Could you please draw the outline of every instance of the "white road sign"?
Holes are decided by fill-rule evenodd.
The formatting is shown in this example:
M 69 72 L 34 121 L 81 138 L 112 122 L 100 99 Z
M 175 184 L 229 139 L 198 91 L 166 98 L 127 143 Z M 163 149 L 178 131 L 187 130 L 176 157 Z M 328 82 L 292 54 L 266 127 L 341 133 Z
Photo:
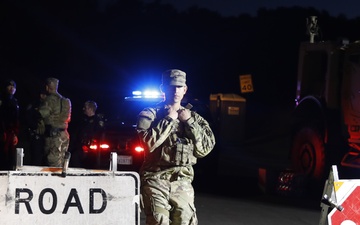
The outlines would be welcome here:
M 61 171 L 52 170 L 32 172 L 22 171 L 0 171 L 0 216 L 2 225 L 21 225 L 25 224 L 29 225 L 42 224 L 61 225 L 65 224 L 98 225 L 140 225 L 139 188 L 139 175 L 135 172 L 122 172 L 102 171 L 80 170 L 79 171 L 68 169 L 66 178 L 61 176 Z

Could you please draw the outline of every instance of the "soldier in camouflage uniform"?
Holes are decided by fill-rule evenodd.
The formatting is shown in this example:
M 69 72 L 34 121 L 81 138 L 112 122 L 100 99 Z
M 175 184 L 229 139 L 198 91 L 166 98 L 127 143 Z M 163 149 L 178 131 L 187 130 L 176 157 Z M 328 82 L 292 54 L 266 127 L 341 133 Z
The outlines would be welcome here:
M 46 160 L 48 166 L 55 167 L 60 167 L 63 165 L 65 152 L 68 150 L 69 142 L 68 124 L 71 118 L 71 103 L 70 99 L 64 97 L 58 93 L 58 88 L 59 80 L 55 78 L 48 78 L 46 81 L 46 88 L 48 95 L 43 102 L 39 108 L 39 111 L 44 121 L 45 127 L 45 142 L 44 151 Z
M 214 135 L 207 121 L 197 113 L 188 109 L 191 107 L 182 107 L 181 102 L 187 90 L 186 79 L 186 73 L 180 70 L 173 69 L 164 72 L 162 76 L 162 84 L 161 89 L 165 96 L 165 100 L 156 106 L 144 109 L 138 116 L 137 129 L 138 134 L 145 148 L 145 157 L 144 162 L 140 170 L 142 201 L 146 218 L 146 225 L 153 225 L 158 224 L 165 225 L 174 224 L 183 225 L 194 225 L 198 224 L 194 202 L 194 190 L 192 186 L 194 175 L 193 165 L 195 164 L 198 158 L 204 157 L 210 153 L 215 144 L 215 140 Z

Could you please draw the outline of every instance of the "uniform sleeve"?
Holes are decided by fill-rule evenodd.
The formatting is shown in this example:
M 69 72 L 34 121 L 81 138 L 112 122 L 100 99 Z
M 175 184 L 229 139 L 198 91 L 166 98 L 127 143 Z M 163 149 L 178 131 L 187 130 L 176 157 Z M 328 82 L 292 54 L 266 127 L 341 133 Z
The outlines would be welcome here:
M 145 109 L 138 115 L 137 126 L 136 130 L 145 148 L 149 152 L 153 152 L 156 148 L 160 146 L 170 134 L 175 127 L 176 121 L 167 116 L 162 118 L 156 119 L 156 109 L 150 108 Z
M 67 128 L 68 123 L 70 122 L 71 116 L 71 103 L 70 99 L 66 98 L 63 98 L 55 95 L 51 95 L 46 98 L 43 104 L 39 107 L 39 111 L 41 115 L 44 120 L 45 124 L 53 126 L 59 128 Z
M 194 152 L 195 157 L 201 158 L 204 157 L 210 153 L 214 147 L 216 142 L 215 141 L 215 137 L 211 128 L 210 127 L 209 123 L 202 117 L 198 114 L 194 112 L 192 112 L 192 116 L 186 123 L 185 131 L 188 137 L 191 137 L 195 147 Z
M 50 116 L 51 112 L 50 101 L 48 99 L 44 99 L 46 100 L 40 105 L 38 110 L 41 115 L 42 118 L 48 118 Z
M 60 110 L 59 121 L 60 125 L 63 121 L 66 123 L 70 122 L 71 118 L 71 103 L 70 99 L 66 98 L 63 98 L 62 101 L 62 109 Z

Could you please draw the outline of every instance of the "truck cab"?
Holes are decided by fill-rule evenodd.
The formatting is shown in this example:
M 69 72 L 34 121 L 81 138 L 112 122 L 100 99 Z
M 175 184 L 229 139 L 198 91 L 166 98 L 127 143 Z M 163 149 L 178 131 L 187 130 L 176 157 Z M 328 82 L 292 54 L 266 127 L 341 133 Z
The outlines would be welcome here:
M 316 42 L 310 37 L 310 41 L 301 43 L 299 50 L 299 56 L 297 80 L 295 104 L 295 108 L 293 114 L 293 139 L 290 157 L 295 171 L 303 173 L 314 179 L 323 179 L 328 173 L 332 164 L 353 168 L 360 168 L 360 160 L 359 156 L 360 150 L 360 42 L 355 42 L 351 43 L 347 40 L 333 41 L 320 41 Z

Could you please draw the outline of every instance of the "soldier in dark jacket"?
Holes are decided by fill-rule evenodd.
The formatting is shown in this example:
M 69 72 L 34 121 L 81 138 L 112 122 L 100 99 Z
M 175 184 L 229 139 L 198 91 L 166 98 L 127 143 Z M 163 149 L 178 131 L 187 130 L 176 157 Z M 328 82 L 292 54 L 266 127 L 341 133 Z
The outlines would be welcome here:
M 7 80 L 4 85 L 4 89 L 1 94 L 0 105 L 0 159 L 0 170 L 13 170 L 15 167 L 15 148 L 18 142 L 19 122 L 19 107 L 18 102 L 14 95 L 16 91 L 16 83 L 12 80 Z
M 84 103 L 83 110 L 84 115 L 81 121 L 77 124 L 74 132 L 73 133 L 72 140 L 70 146 L 71 155 L 70 166 L 77 167 L 94 168 L 95 165 L 91 165 L 91 162 L 87 162 L 82 148 L 83 145 L 88 145 L 94 138 L 98 140 L 101 136 L 104 129 L 104 125 L 105 121 L 103 114 L 96 114 L 97 106 L 97 102 L 88 100 Z
M 194 225 L 198 224 L 194 202 L 194 190 L 192 186 L 194 175 L 193 165 L 196 164 L 198 158 L 204 157 L 210 153 L 214 147 L 215 143 L 214 135 L 207 121 L 195 111 L 191 111 L 189 107 L 182 106 L 181 102 L 187 90 L 186 79 L 186 73 L 180 70 L 174 69 L 163 72 L 163 82 L 161 87 L 162 91 L 165 95 L 165 100 L 157 106 L 144 109 L 139 115 L 137 125 L 137 131 L 145 149 L 145 157 L 144 162 L 140 170 L 141 184 L 141 191 L 146 219 L 146 224 L 151 225 L 159 224 L 164 225 Z
M 37 166 L 45 166 L 44 149 L 45 139 L 44 135 L 45 127 L 44 122 L 39 111 L 40 106 L 44 101 L 47 95 L 45 90 L 41 90 L 38 97 L 31 103 L 27 106 L 26 111 L 26 118 L 27 132 L 29 138 L 30 158 L 30 164 Z

